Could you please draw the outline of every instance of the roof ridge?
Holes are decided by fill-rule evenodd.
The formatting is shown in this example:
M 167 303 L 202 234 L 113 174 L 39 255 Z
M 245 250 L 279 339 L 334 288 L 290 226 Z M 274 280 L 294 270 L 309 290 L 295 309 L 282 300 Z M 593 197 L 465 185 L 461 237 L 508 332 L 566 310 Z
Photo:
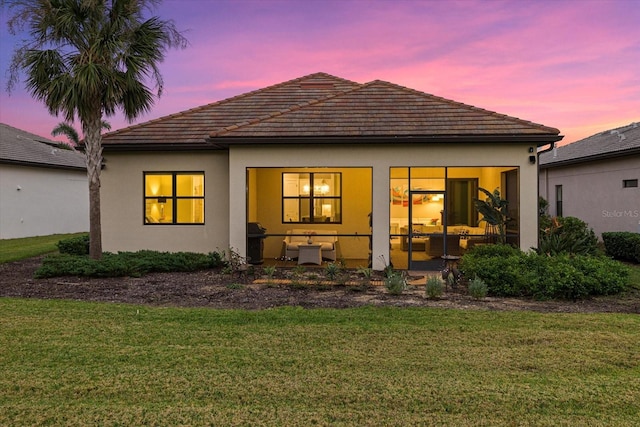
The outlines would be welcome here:
M 500 113 L 461 102 L 435 95 L 422 91 L 386 81 L 382 80 L 375 80 L 363 85 L 364 86 L 379 83 L 398 88 L 410 92 L 424 96 L 450 104 L 471 110 L 483 112 L 496 117 L 518 122 L 529 126 L 533 126 L 542 130 L 560 133 L 559 129 L 547 126 L 512 116 Z
M 276 111 L 247 121 L 241 122 L 221 128 L 219 130 L 211 132 L 209 135 L 210 138 L 222 136 L 224 134 L 241 128 L 259 123 L 281 115 L 296 111 L 308 106 L 317 104 L 352 92 L 361 89 L 365 85 L 347 80 L 347 82 L 356 84 L 359 86 L 332 94 L 330 94 L 322 98 L 309 100 L 305 102 L 299 103 L 281 110 Z
M 317 72 L 303 76 L 247 92 L 242 93 L 231 97 L 216 101 L 186 110 L 177 113 L 171 114 L 147 121 L 130 126 L 111 132 L 106 133 L 102 136 L 110 135 L 116 135 L 139 127 L 169 119 L 179 117 L 209 108 L 214 106 L 221 105 L 271 90 L 308 79 L 320 76 L 327 77 L 346 83 L 360 85 L 362 84 L 352 81 L 323 72 Z
M 210 138 L 219 137 L 238 129 L 256 124 L 284 114 L 296 111 L 308 106 L 329 101 L 335 98 L 344 96 L 371 86 L 379 84 L 395 88 L 418 95 L 443 102 L 470 110 L 482 112 L 495 117 L 519 122 L 528 126 L 532 126 L 545 131 L 560 134 L 558 129 L 492 111 L 442 97 L 379 79 L 375 80 L 361 84 L 353 88 L 329 95 L 323 98 L 311 100 L 297 105 L 250 120 L 234 124 L 220 129 L 209 134 Z

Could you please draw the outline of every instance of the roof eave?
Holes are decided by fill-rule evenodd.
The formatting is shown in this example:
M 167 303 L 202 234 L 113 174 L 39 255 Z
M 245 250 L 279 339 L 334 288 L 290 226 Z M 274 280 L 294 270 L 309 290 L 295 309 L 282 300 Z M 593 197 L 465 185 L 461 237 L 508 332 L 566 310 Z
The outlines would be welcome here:
M 69 170 L 86 171 L 86 167 L 82 166 L 60 165 L 45 163 L 33 162 L 17 160 L 7 159 L 0 159 L 0 164 L 8 164 L 22 166 L 34 167 L 38 167 L 52 169 L 60 169 Z
M 562 140 L 563 135 L 537 134 L 503 135 L 401 135 L 391 136 L 387 135 L 381 136 L 303 136 L 281 137 L 211 137 L 206 140 L 211 147 L 224 148 L 236 145 L 314 144 L 343 144 L 347 143 L 358 144 L 373 144 L 404 143 L 408 144 L 431 143 L 535 143 L 538 147 Z
M 141 151 L 187 151 L 210 150 L 221 150 L 227 148 L 208 143 L 204 140 L 200 143 L 187 143 L 183 144 L 179 143 L 135 143 L 113 144 L 109 144 L 103 145 L 103 152 L 109 152 Z

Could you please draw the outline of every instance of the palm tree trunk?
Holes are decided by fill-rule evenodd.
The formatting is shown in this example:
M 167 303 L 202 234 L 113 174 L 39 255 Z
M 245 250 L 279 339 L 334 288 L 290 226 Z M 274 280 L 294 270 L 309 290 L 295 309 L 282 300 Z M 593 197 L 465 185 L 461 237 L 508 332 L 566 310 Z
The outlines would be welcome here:
M 90 239 L 89 254 L 92 259 L 100 259 L 102 256 L 101 223 L 100 190 L 100 175 L 102 163 L 101 131 L 100 118 L 84 121 L 85 147 L 89 192 L 89 227 Z

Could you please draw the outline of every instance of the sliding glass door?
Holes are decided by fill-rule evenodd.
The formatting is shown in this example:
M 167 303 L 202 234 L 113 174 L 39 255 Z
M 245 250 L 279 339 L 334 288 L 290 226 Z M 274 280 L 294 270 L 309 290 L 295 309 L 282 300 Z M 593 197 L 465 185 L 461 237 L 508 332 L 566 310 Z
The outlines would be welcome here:
M 418 190 L 411 190 L 409 194 L 409 222 L 410 226 L 408 230 L 407 241 L 409 261 L 409 270 L 439 270 L 442 265 L 441 256 L 446 253 L 446 197 L 445 192 Z

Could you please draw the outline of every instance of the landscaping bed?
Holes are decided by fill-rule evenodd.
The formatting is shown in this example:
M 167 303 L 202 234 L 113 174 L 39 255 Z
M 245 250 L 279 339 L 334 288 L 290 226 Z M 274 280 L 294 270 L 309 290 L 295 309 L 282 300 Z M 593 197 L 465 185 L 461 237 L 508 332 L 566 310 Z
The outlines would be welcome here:
M 192 307 L 208 307 L 222 309 L 240 309 L 257 310 L 283 306 L 298 306 L 308 308 L 343 308 L 363 306 L 432 307 L 483 310 L 529 310 L 543 312 L 601 312 L 640 313 L 640 294 L 636 289 L 617 296 L 599 297 L 576 301 L 540 301 L 522 298 L 503 298 L 487 297 L 476 301 L 461 288 L 446 290 L 439 299 L 427 299 L 425 293 L 423 277 L 412 277 L 410 283 L 414 284 L 400 295 L 391 295 L 382 285 L 366 285 L 361 281 L 351 280 L 345 285 L 333 285 L 281 280 L 268 281 L 260 274 L 237 277 L 225 274 L 218 270 L 208 270 L 186 273 L 153 273 L 138 277 L 100 278 L 72 277 L 62 277 L 35 279 L 34 272 L 42 264 L 42 256 L 21 261 L 0 264 L 0 297 L 6 297 L 77 300 L 165 306 Z

